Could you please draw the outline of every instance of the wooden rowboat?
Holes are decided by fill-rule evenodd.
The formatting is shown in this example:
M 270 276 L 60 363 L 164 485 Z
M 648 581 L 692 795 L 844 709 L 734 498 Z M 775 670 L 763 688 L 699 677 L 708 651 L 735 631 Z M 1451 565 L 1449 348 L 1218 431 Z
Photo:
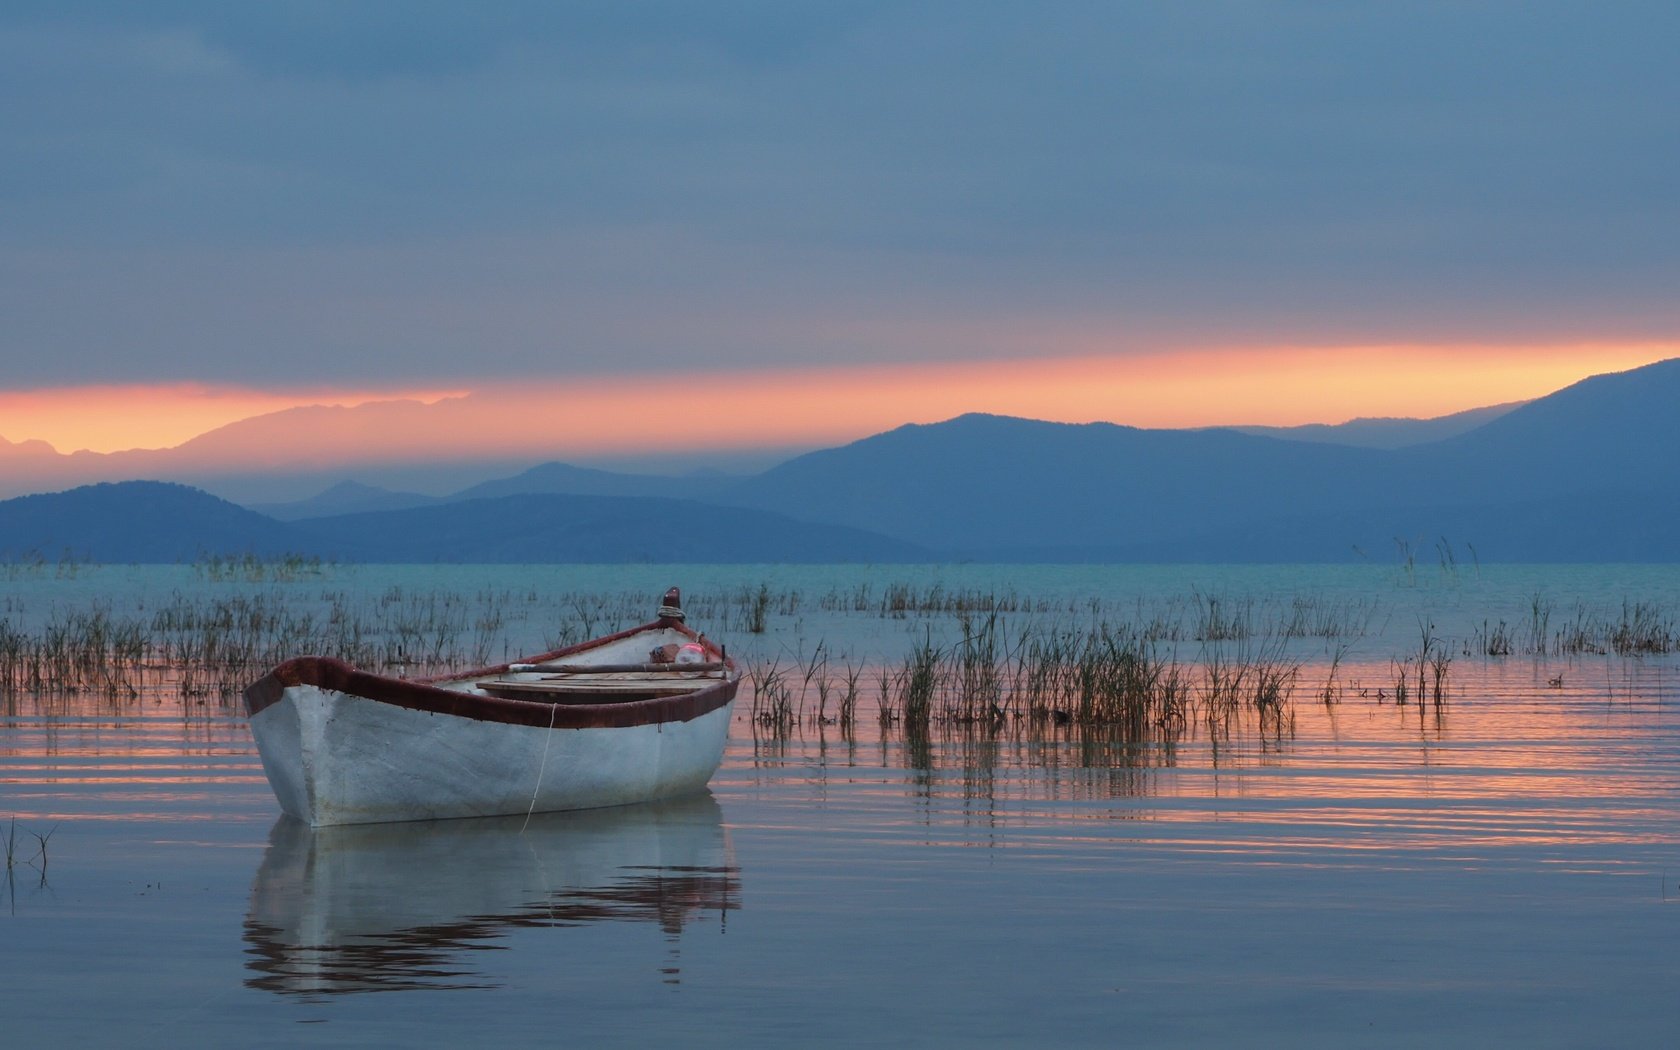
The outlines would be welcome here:
M 307 656 L 283 662 L 244 691 L 250 726 L 268 779 L 284 812 L 312 826 L 466 817 L 597 808 L 661 799 L 702 789 L 721 762 L 741 672 L 720 648 L 685 624 L 677 588 L 670 589 L 652 623 L 512 663 L 426 679 L 401 679 L 360 671 L 337 659 Z

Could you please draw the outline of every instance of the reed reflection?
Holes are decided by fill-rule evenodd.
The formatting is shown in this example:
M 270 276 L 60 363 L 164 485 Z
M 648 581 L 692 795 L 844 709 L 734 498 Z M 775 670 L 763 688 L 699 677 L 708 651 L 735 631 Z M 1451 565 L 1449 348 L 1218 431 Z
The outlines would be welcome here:
M 1430 662 L 1353 661 L 1301 666 L 1273 700 L 1219 704 L 1206 681 L 1196 678 L 1186 709 L 1192 717 L 1090 722 L 1016 707 L 1009 696 L 996 713 L 971 719 L 937 691 L 925 718 L 906 718 L 904 706 L 877 708 L 891 716 L 859 719 L 868 734 L 810 721 L 786 727 L 754 721 L 750 766 L 771 782 L 795 770 L 813 798 L 845 793 L 853 804 L 887 814 L 903 798 L 916 801 L 915 823 L 935 829 L 928 842 L 997 845 L 996 830 L 1014 828 L 1014 841 L 1046 842 L 1025 829 L 1097 824 L 1150 824 L 1155 838 L 1193 849 L 1296 858 L 1403 850 L 1487 858 L 1502 850 L 1564 852 L 1664 845 L 1676 730 L 1671 700 L 1672 664 L 1614 658 L 1601 666 L 1465 659 L 1438 683 Z
M 483 971 L 478 952 L 511 947 L 504 940 L 518 929 L 575 927 L 614 921 L 657 924 L 673 946 L 689 923 L 712 913 L 721 924 L 740 904 L 739 876 L 716 801 L 708 794 L 683 799 L 596 811 L 499 818 L 312 828 L 286 817 L 277 822 L 256 877 L 245 927 L 247 986 L 286 995 L 313 997 L 384 991 L 490 988 L 501 983 Z M 667 984 L 681 980 L 674 951 L 658 968 Z

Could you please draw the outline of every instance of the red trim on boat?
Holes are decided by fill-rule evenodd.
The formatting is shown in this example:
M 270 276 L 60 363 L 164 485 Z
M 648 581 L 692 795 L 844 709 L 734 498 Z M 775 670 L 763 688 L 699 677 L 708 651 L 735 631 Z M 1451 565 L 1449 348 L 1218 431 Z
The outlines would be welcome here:
M 409 709 L 490 722 L 561 729 L 616 728 L 689 721 L 728 705 L 736 695 L 740 678 L 731 661 L 725 661 L 730 670 L 712 685 L 682 695 L 599 704 L 551 703 L 501 698 L 443 688 L 433 683 L 462 681 L 508 672 L 509 663 L 449 675 L 415 679 L 399 679 L 361 671 L 342 661 L 330 657 L 304 656 L 283 662 L 244 691 L 247 712 L 251 717 L 281 700 L 287 687 L 308 685 Z M 642 633 L 659 630 L 675 630 L 715 649 L 690 628 L 667 617 L 648 624 L 518 661 L 522 663 L 546 663 Z

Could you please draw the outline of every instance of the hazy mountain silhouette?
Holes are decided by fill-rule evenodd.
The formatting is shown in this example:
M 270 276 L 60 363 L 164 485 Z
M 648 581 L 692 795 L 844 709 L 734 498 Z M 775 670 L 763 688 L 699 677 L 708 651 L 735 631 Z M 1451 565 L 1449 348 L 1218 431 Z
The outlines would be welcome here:
M 330 487 L 315 496 L 304 500 L 272 504 L 246 503 L 248 509 L 280 521 L 290 521 L 361 512 L 407 509 L 435 504 L 442 501 L 439 497 L 407 492 L 399 492 L 353 481 L 343 481 Z
M 42 559 L 126 563 L 189 562 L 208 554 L 254 554 L 268 557 L 301 550 L 296 535 L 283 524 L 193 488 L 173 483 L 133 481 L 97 484 L 60 493 L 24 496 L 0 502 L 0 558 L 13 561 Z
M 900 540 L 841 526 L 801 522 L 779 515 L 664 498 L 525 494 L 454 502 L 420 509 L 348 515 L 297 522 L 295 528 L 313 537 L 312 546 L 342 559 L 375 562 L 551 563 L 688 562 L 739 563 L 764 562 L 920 562 L 934 559 L 932 552 Z
M 1142 430 L 1105 424 L 1070 425 L 973 414 L 930 426 L 907 426 L 848 445 L 799 457 L 741 484 L 730 498 L 747 505 L 872 529 L 967 558 L 1040 560 L 1337 560 L 1409 542 L 1475 544 L 1481 556 L 1500 560 L 1670 557 L 1670 546 L 1653 523 L 1680 492 L 1680 359 L 1585 381 L 1502 414 L 1479 428 L 1445 440 L 1393 451 L 1274 439 L 1226 430 L 1182 431 Z
M 297 519 L 285 525 L 177 485 L 162 493 L 115 484 L 0 505 L 0 556 L 51 555 L 68 547 L 100 560 L 180 560 L 210 549 L 222 553 L 291 551 L 374 561 L 513 560 L 891 561 L 951 558 L 999 560 L 1314 561 L 1393 557 L 1397 550 L 1489 560 L 1679 560 L 1680 482 L 1680 359 L 1589 380 L 1493 415 L 1486 423 L 1440 440 L 1393 449 L 1290 439 L 1222 429 L 1178 431 L 968 415 L 932 425 L 908 425 L 840 447 L 801 455 L 751 478 L 631 476 L 552 462 L 442 499 L 347 484 L 274 511 Z M 0 455 L 38 457 L 40 450 L 7 444 Z
M 1273 437 L 1287 440 L 1326 443 L 1378 449 L 1397 449 L 1442 440 L 1479 427 L 1529 402 L 1510 402 L 1427 419 L 1384 417 L 1360 417 L 1338 424 L 1309 424 L 1285 427 L 1269 426 L 1234 426 L 1226 428 L 1250 435 Z
M 610 496 L 639 496 L 704 499 L 707 494 L 728 488 L 736 480 L 727 476 L 715 475 L 680 477 L 623 473 L 581 467 L 559 462 L 543 463 L 512 477 L 484 482 L 456 493 L 451 499 L 471 499 L 533 493 Z
M 287 502 L 245 504 L 251 509 L 283 521 L 295 521 L 344 514 L 412 508 L 450 502 L 515 495 L 544 494 L 695 498 L 729 488 L 737 479 L 721 473 L 680 477 L 613 472 L 554 462 L 538 465 L 511 476 L 478 483 L 444 497 L 394 491 L 357 482 L 340 482 L 307 499 Z
M 61 493 L 26 496 L 0 502 L 0 560 L 65 560 L 124 563 L 182 563 L 212 555 L 313 556 L 335 560 L 385 563 L 474 562 L 897 562 L 930 560 L 934 555 L 909 543 L 839 526 L 800 522 L 779 515 L 664 498 L 586 497 L 538 494 L 462 501 L 439 506 L 335 516 L 285 524 L 184 485 L 138 481 L 87 486 Z
M 31 460 L 46 460 L 56 458 L 58 454 L 49 443 L 38 440 L 26 440 L 18 442 L 12 442 L 0 435 L 0 464 L 9 464 Z
M 1428 465 L 1413 470 L 1437 472 L 1444 487 L 1456 478 L 1459 490 L 1481 496 L 1537 497 L 1606 490 L 1671 492 L 1680 484 L 1680 358 L 1624 372 L 1592 377 L 1525 405 L 1471 432 L 1405 452 L 1407 456 Z
M 404 434 L 448 432 L 446 417 L 454 398 L 429 405 L 416 401 L 371 402 L 355 406 L 304 406 L 259 415 L 213 429 L 172 448 L 60 454 L 42 441 L 0 442 L 0 497 L 63 489 L 91 483 L 162 478 L 214 489 L 221 495 L 246 503 L 272 504 L 325 489 L 344 480 L 348 474 L 376 478 L 381 485 L 445 491 L 527 467 L 531 460 L 497 458 L 417 464 L 402 444 Z
M 1373 478 L 1388 454 L 1371 450 L 1276 440 L 1223 430 L 1191 431 L 1143 430 L 1106 424 L 1064 424 L 969 414 L 941 424 L 907 426 L 839 448 L 805 455 L 741 484 L 731 497 L 747 505 L 885 532 L 927 546 L 971 554 L 1026 544 L 1099 548 L 1163 539 L 1232 523 L 1297 512 L 1335 509 L 1354 499 L 1366 502 L 1382 495 Z

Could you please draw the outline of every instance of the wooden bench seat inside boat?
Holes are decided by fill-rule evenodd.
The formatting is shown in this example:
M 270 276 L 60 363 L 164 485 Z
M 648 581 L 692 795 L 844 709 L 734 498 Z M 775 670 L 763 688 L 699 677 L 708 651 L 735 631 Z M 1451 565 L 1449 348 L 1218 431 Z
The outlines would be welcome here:
M 612 704 L 683 695 L 720 683 L 721 678 L 617 678 L 613 679 L 555 676 L 538 679 L 484 680 L 476 683 L 485 693 L 502 698 L 561 704 Z

